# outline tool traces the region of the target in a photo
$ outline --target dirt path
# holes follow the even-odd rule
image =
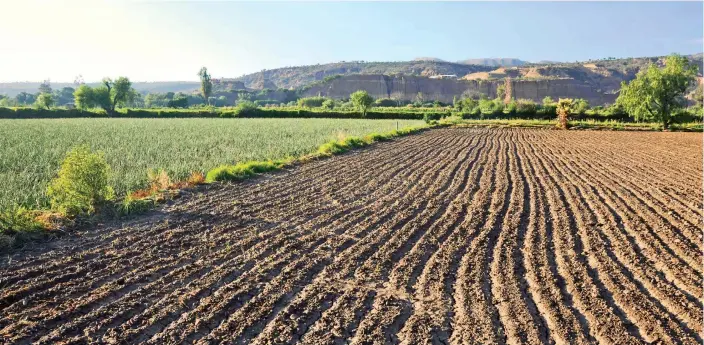
[[[0,274],[0,343],[37,344],[105,343],[194,344],[232,343],[236,344],[700,344],[704,325],[702,314],[702,135],[693,133],[638,133],[475,128],[433,130],[239,184],[208,186],[152,214],[127,223],[99,227],[1,261]]]

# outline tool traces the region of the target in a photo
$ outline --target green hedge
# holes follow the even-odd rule
[[[347,119],[362,118],[360,113],[353,111],[317,111],[300,109],[296,110],[281,110],[273,108],[265,109],[260,108],[252,109],[225,108],[215,111],[211,110],[147,109],[120,109],[111,117],[120,118],[212,118],[218,117],[229,118],[239,117],[244,118],[343,118]],[[0,118],[10,119],[47,118],[107,117],[107,113],[100,111],[90,111],[58,109],[49,110],[32,108],[0,108]],[[422,120],[427,112],[405,112],[401,113],[369,111],[366,118],[375,119],[415,119]],[[438,112],[436,116],[446,116],[447,112]]]
[[[33,108],[6,108],[0,107],[0,118],[11,119],[34,118],[65,118],[88,117],[107,117],[107,113],[101,112],[84,111],[76,109],[54,109],[50,110]]]
[[[233,108],[177,109],[118,109],[113,116],[117,118],[263,118],[334,118],[347,119],[362,118],[361,113],[355,111],[283,108]],[[102,110],[55,109],[49,110],[25,107],[19,108],[6,108],[0,107],[0,118],[9,119],[50,118],[80,118],[89,117],[102,118],[109,116]],[[367,114],[366,119],[408,119],[417,120],[430,119],[430,120],[443,118],[452,114],[446,110],[440,109],[434,112],[423,109],[419,111],[414,111],[407,109],[395,112],[388,108],[371,109]],[[497,110],[490,113],[483,113],[479,111],[453,113],[465,119],[554,119],[557,115],[545,112],[542,108],[534,112],[506,112]],[[588,120],[629,122],[634,121],[627,114],[589,111],[585,114],[570,117],[576,120]],[[683,110],[673,116],[673,123],[684,123],[702,121],[701,114]]]

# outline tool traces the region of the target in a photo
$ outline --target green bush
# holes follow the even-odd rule
[[[317,107],[321,107],[322,105],[328,98],[322,97],[305,97],[304,98],[300,98],[297,102],[298,106],[303,107],[310,108]]]
[[[110,170],[102,152],[93,152],[86,146],[80,146],[68,152],[60,167],[57,178],[51,181],[47,189],[47,195],[49,196],[52,208],[58,212],[68,217],[72,217],[94,213],[97,207],[114,197],[113,189],[109,186],[108,181]]]
[[[273,161],[269,161],[256,161],[240,163],[233,165],[223,165],[209,171],[206,175],[205,181],[209,183],[217,181],[237,181],[254,175],[260,173],[272,171],[281,169],[292,160],[281,160]]]
[[[151,198],[147,198],[139,199],[132,196],[130,192],[122,202],[117,205],[117,211],[119,215],[125,216],[143,213],[151,209],[156,205],[156,201]]]
[[[0,234],[8,235],[12,235],[19,232],[34,231],[42,230],[41,224],[35,220],[35,216],[33,212],[23,207],[14,207],[0,212]]]
[[[481,115],[488,116],[492,116],[494,117],[502,115],[504,106],[500,99],[493,100],[485,99],[481,99],[479,102],[479,107]]]
[[[270,106],[274,105],[278,106],[281,102],[276,100],[256,100],[255,99],[254,104],[259,107],[264,106]]]
[[[506,113],[512,116],[516,115],[518,107],[518,105],[516,101],[512,101],[507,104],[506,103],[505,109]]]
[[[425,113],[423,119],[424,121],[429,124],[430,123],[433,121],[437,121],[441,119],[443,117],[442,114],[436,113]]]
[[[533,116],[536,114],[537,108],[537,104],[531,100],[527,99],[518,99],[516,103],[517,108],[516,111],[517,113],[526,115],[527,116]]]
[[[575,99],[574,102],[573,109],[573,113],[576,115],[585,115],[590,108],[588,101],[584,100],[586,99]]]
[[[375,100],[373,106],[378,107],[398,107],[400,103],[396,100],[388,98],[383,98]]]

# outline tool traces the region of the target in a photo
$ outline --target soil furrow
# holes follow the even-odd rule
[[[174,344],[489,344],[701,344],[704,329],[702,244],[702,141],[699,133],[635,133],[486,128],[440,128],[304,164],[242,182],[208,185],[192,189],[150,214],[124,222],[110,222],[0,259],[0,343],[37,344]]]

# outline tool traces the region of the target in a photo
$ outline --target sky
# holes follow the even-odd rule
[[[71,82],[80,74],[86,82],[97,81],[105,77],[127,76],[134,81],[196,81],[199,68],[205,65],[214,77],[231,77],[280,67],[355,60],[374,61],[404,61],[419,57],[435,57],[450,61],[477,58],[505,57],[525,60],[578,61],[611,57],[661,56],[672,53],[689,54],[703,52],[704,9],[702,2],[308,2],[109,1],[69,1],[4,0],[0,28],[0,82],[51,80],[55,82]]]

